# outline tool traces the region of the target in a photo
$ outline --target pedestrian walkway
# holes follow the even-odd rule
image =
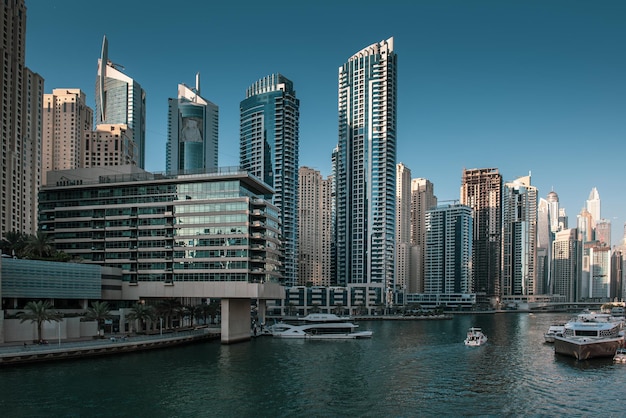
[[[49,341],[45,344],[0,344],[0,365],[29,363],[34,362],[85,357],[162,348],[170,346],[220,338],[220,330],[216,328],[204,328],[196,330],[188,330],[165,334],[124,336],[120,335],[113,335],[106,338],[74,341]]]

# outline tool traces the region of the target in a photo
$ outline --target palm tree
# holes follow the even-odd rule
[[[159,302],[156,309],[158,317],[164,317],[165,321],[165,328],[173,328],[173,322],[172,318],[179,308],[182,306],[180,301],[174,298],[172,299],[165,299]]]
[[[140,303],[136,303],[131,309],[131,311],[127,317],[130,320],[135,320],[139,321],[139,331],[143,331],[143,324],[148,320],[153,320],[155,317],[155,312],[153,307],[151,306]]]
[[[4,236],[0,242],[0,248],[3,254],[8,254],[6,255],[21,257],[25,246],[26,235],[20,232],[14,231],[8,231]]]
[[[310,313],[319,313],[321,311],[319,303],[313,303],[310,309]]]
[[[54,252],[54,249],[48,234],[46,234],[41,231],[37,231],[36,235],[30,235],[26,238],[26,242],[25,249],[26,253],[33,258],[42,259],[48,258],[52,256]]]
[[[25,305],[26,312],[21,312],[17,314],[17,318],[21,319],[20,323],[30,320],[33,323],[37,322],[37,340],[42,342],[42,326],[43,322],[52,321],[60,322],[63,316],[60,312],[52,310],[53,304],[49,301],[31,301]]]
[[[90,320],[96,320],[98,323],[98,330],[102,329],[104,321],[113,317],[110,313],[110,308],[107,302],[103,302],[95,301],[97,302],[92,302],[92,306],[87,309],[86,318]]]

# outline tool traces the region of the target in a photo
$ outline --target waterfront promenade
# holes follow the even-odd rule
[[[220,339],[220,328],[202,328],[198,329],[158,334],[146,335],[134,334],[130,336],[116,335],[98,339],[85,339],[70,341],[58,341],[50,340],[45,344],[33,344],[13,343],[0,344],[0,366],[58,360],[64,360],[132,352],[162,348],[204,341]]]

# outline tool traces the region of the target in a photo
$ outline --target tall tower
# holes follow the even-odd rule
[[[166,147],[166,172],[203,173],[218,168],[218,141],[219,113],[218,106],[200,96],[200,77],[198,72],[196,76],[196,84],[194,89],[182,84],[178,84],[178,94],[177,99],[169,98],[168,103],[168,138]]]
[[[536,274],[537,238],[537,189],[531,185],[531,179],[530,175],[505,184],[503,189],[502,210],[503,225],[502,254],[502,295],[506,296],[521,295],[526,296],[539,294]]]
[[[424,289],[425,249],[425,241],[426,233],[425,222],[426,212],[431,209],[437,207],[437,198],[434,194],[434,184],[425,178],[416,178],[411,180],[411,268],[411,275],[409,283],[409,293],[423,293]]]
[[[408,286],[410,277],[410,249],[411,227],[411,170],[402,163],[397,164],[396,178],[397,182],[396,189],[396,273],[396,285],[399,289],[408,290]]]
[[[497,168],[483,168],[481,169],[467,169],[463,171],[460,199],[461,203],[472,208],[474,217],[473,230],[473,292],[477,293],[477,303],[497,305],[497,300],[500,296],[502,220],[502,194],[503,180]]]
[[[336,220],[337,274],[340,284],[367,284],[379,288],[386,293],[386,303],[390,304],[394,285],[395,226],[396,146],[397,58],[394,50],[393,37],[366,47],[352,56],[339,68],[338,81],[339,134],[336,170]]]
[[[556,233],[552,248],[552,268],[551,272],[552,284],[552,293],[555,295],[560,295],[564,297],[566,302],[577,302],[579,293],[578,284],[581,276],[580,267],[581,247],[581,243],[578,239],[578,231],[575,229],[566,229]]]
[[[298,219],[299,225],[298,232],[299,266],[298,285],[330,286],[330,230],[331,226],[330,219],[330,193],[329,180],[324,180],[319,171],[306,167],[299,167],[299,180]]]
[[[586,207],[587,211],[591,214],[593,221],[592,227],[595,228],[595,224],[601,219],[601,203],[598,191],[594,186],[591,191],[588,199],[586,202]]]
[[[427,211],[425,220],[426,232],[425,269],[424,293],[447,294],[472,293],[471,272],[472,236],[472,211],[469,207],[464,205],[455,204],[435,207]]]
[[[298,269],[298,179],[299,157],[299,102],[291,81],[279,73],[269,75],[257,81],[246,90],[246,98],[240,104],[240,167],[256,176],[274,189],[273,204],[279,208],[284,249],[284,284],[288,286],[296,286]]]
[[[93,111],[86,103],[86,94],[79,89],[53,89],[52,94],[44,94],[42,149],[42,184],[46,184],[46,172],[54,170],[65,170],[85,167],[82,157],[87,133],[93,129]]]
[[[0,165],[0,185],[2,192],[0,203],[0,239],[8,232],[14,231],[20,233],[34,234],[37,229],[37,217],[38,193],[41,182],[41,137],[42,133],[41,118],[43,107],[44,81],[42,77],[25,67],[26,7],[23,0],[2,1],[3,18],[0,22],[0,31],[2,55],[0,77],[2,81],[1,101],[2,114],[0,118],[2,153],[2,161]]]
[[[557,192],[552,191],[547,194],[548,211],[550,224],[550,229],[552,233],[556,233],[559,229],[559,198]]]
[[[145,153],[146,149],[145,140],[146,118],[146,93],[137,82],[120,71],[123,67],[110,61],[108,57],[108,42],[105,35],[103,41],[101,57],[98,61],[98,67],[95,93],[96,105],[96,129],[98,124],[117,125],[126,125],[132,132],[132,138],[136,145],[138,154],[136,160],[140,168],[145,168]]]
[[[540,198],[537,208],[537,235],[536,243],[537,255],[536,273],[537,281],[537,290],[539,294],[547,294],[551,293],[551,280],[550,276],[551,262],[551,251],[553,239],[553,235],[551,229],[548,200]]]

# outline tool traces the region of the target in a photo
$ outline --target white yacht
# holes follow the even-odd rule
[[[555,336],[558,336],[556,335],[562,336],[565,328],[565,324],[563,323],[559,323],[550,325],[548,331],[544,334],[544,338],[545,342],[550,343],[554,343]]]
[[[479,346],[487,342],[487,336],[483,333],[481,328],[473,327],[468,330],[464,344],[467,346]]]
[[[598,357],[613,357],[619,347],[624,345],[623,321],[614,317],[609,314],[587,313],[582,313],[572,320],[566,323],[564,327],[564,331],[562,336],[555,335],[554,340],[554,345],[555,353],[571,356],[579,360],[585,360]]]
[[[342,317],[332,314],[310,314],[300,320],[279,322],[269,327],[272,336],[280,338],[311,339],[359,339],[372,337],[372,331],[367,330],[363,331],[357,331],[358,325],[351,322],[349,318]]]

